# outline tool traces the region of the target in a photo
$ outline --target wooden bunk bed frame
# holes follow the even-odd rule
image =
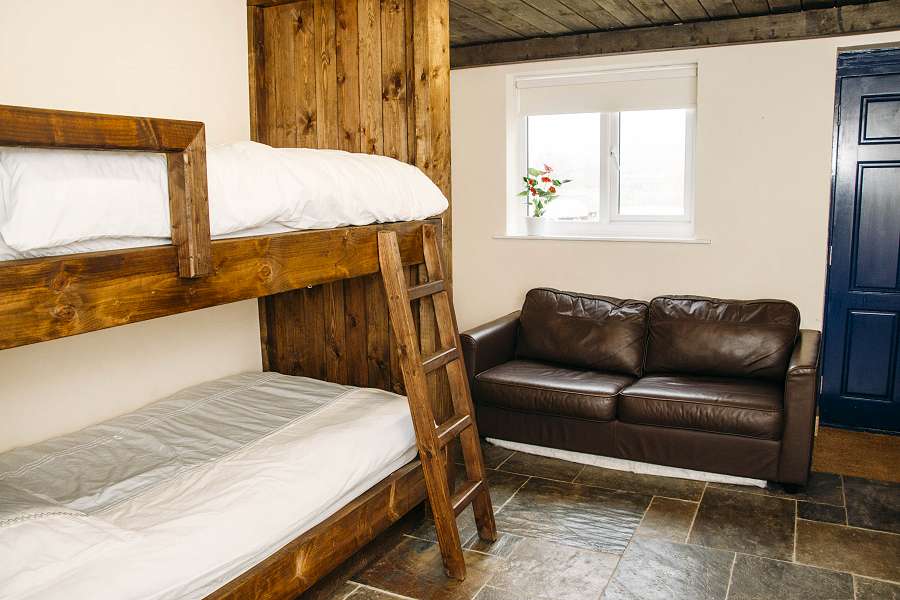
[[[0,106],[0,146],[81,148],[176,153],[184,141],[200,139],[189,150],[190,159],[169,158],[170,204],[174,215],[189,204],[195,227],[169,245],[0,262],[0,349],[11,348],[198,309],[371,274],[379,272],[378,231],[396,231],[404,266],[424,263],[422,224],[440,224],[435,220],[308,231],[210,241],[209,228],[202,123]],[[209,599],[289,599],[297,596],[424,500],[426,491],[421,462],[417,459],[394,472],[361,496],[236,579],[210,595]],[[174,165],[179,169],[189,169],[193,190],[188,200],[183,185],[171,185]]]
[[[203,123],[0,106],[0,146],[125,150],[164,153],[167,157],[172,231],[172,245],[0,262],[0,350],[253,298],[259,302],[262,363],[267,370],[404,393],[401,360],[388,320],[388,307],[379,273],[378,232],[396,231],[402,265],[411,286],[427,282],[421,225],[433,224],[442,242],[444,264],[450,265],[450,212],[431,220],[218,240],[210,240],[205,167],[205,132]],[[319,147],[386,155],[417,165],[449,196],[449,1],[439,0],[248,0],[251,138],[274,146]],[[422,466],[418,458],[389,476],[361,496],[236,579],[209,595],[207,600],[268,599],[288,600],[300,594],[427,498]],[[440,342],[431,299],[424,297],[413,302],[419,346],[424,355],[434,352]],[[435,417],[446,420],[453,410],[447,382],[433,372],[426,377]]]

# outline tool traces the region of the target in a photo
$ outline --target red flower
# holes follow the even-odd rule
[[[551,193],[555,193],[556,192],[556,188],[552,186],[551,186],[548,191]]]
[[[529,185],[533,186],[534,185],[538,182],[534,179],[529,179]]]
[[[551,178],[547,177],[548,176],[543,176],[541,179],[542,182],[547,183],[548,183],[552,181]]]
[[[536,195],[537,194],[537,190],[533,188],[530,189],[532,195]]]

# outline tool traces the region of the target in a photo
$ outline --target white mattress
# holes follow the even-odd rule
[[[181,599],[205,597],[333,513],[416,456],[415,441],[406,398],[380,390],[356,388],[272,373],[248,373],[197,386],[135,412],[54,440],[0,454],[0,599]]]
[[[437,186],[415,166],[383,156],[314,149],[274,148],[251,141],[211,147],[207,155],[210,225],[213,238],[271,232],[259,228],[276,227],[281,231],[334,228],[342,226],[424,219],[444,212],[449,204]],[[0,260],[169,243],[170,233],[166,161],[161,154],[0,147]]]

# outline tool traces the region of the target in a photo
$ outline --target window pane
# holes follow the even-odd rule
[[[602,115],[598,113],[584,114],[542,115],[528,117],[528,166],[540,169],[546,164],[554,169],[553,178],[574,180],[560,188],[558,197],[547,206],[546,217],[563,220],[598,221],[602,158]]]
[[[620,113],[619,136],[620,140],[619,167],[619,211],[620,215],[645,216],[675,216],[685,214],[685,158],[687,111],[682,109],[672,110],[630,111]]]

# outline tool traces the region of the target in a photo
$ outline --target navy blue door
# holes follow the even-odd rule
[[[823,424],[859,429],[900,432],[900,50],[843,53],[838,60],[835,171],[834,175],[829,254],[830,258],[826,302],[820,419]]]

